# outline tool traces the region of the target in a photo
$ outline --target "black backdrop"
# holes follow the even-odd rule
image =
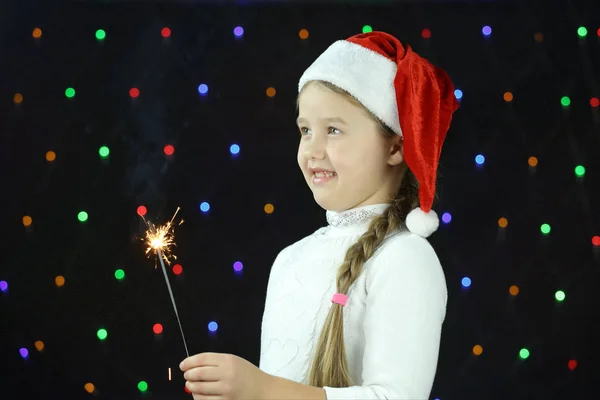
[[[145,204],[150,220],[167,221],[178,206],[185,223],[176,229],[177,255],[183,274],[169,273],[190,352],[229,351],[258,364],[261,315],[269,269],[278,251],[324,224],[324,212],[313,201],[294,160],[298,138],[294,124],[297,81],[303,70],[333,41],[361,32],[365,24],[394,34],[425,57],[446,69],[464,95],[442,156],[439,213],[450,212],[453,220],[431,238],[445,269],[450,294],[433,399],[585,399],[598,397],[598,321],[600,248],[591,242],[600,232],[600,110],[591,99],[600,97],[600,7],[589,2],[303,2],[88,2],[4,2],[0,7],[0,133],[1,202],[0,279],[9,285],[0,295],[2,342],[2,399],[88,397],[83,385],[91,382],[99,399],[186,398],[177,364],[186,356],[163,277],[137,238],[145,229],[136,208]],[[99,158],[99,146],[110,147],[109,159]],[[567,293],[564,303],[554,300],[557,289]],[[155,322],[165,327],[161,336],[151,332]],[[585,177],[574,175],[576,165],[586,166]],[[95,336],[100,327],[109,331],[103,342]],[[241,146],[237,157],[228,152],[232,143]],[[539,233],[543,222],[551,225],[550,235]],[[531,351],[528,360],[518,358],[522,347]],[[77,220],[81,209],[90,216],[84,224]],[[242,39],[232,35],[238,25],[245,29]],[[64,96],[68,86],[77,90],[74,99]],[[162,152],[168,143],[176,149],[171,157]],[[491,37],[481,35],[485,24],[493,27]],[[98,42],[95,32],[104,28],[107,38]],[[125,270],[125,280],[114,279],[116,269]],[[150,386],[145,394],[136,387],[141,380]],[[220,326],[214,335],[207,328],[212,320]],[[208,95],[200,96],[197,87],[208,84]],[[133,86],[141,91],[138,99],[128,96]],[[473,280],[469,289],[460,285],[464,276]],[[172,29],[170,38],[160,36],[163,26]],[[243,262],[243,273],[233,271],[235,261]],[[474,163],[477,154],[485,155],[484,166]],[[31,37],[35,27],[43,29],[40,39]],[[506,229],[497,225],[501,216],[509,220]],[[208,213],[200,211],[202,201],[211,204]],[[518,296],[508,294],[512,284],[520,289]],[[472,354],[477,343],[484,348],[480,356]],[[299,38],[300,29],[308,29],[308,40]],[[46,161],[47,151],[55,151],[56,160]],[[266,204],[275,205],[272,215],[263,211]],[[577,36],[581,26],[588,29],[587,37]],[[570,107],[561,105],[562,96],[570,97]],[[268,87],[276,88],[275,97],[265,95]],[[537,167],[527,165],[531,156],[537,157]],[[59,275],[66,279],[60,288],[54,281]],[[45,343],[42,352],[35,349],[36,340]],[[422,38],[424,28],[431,29],[431,38]],[[570,359],[578,361],[575,370],[568,369]],[[507,91],[515,97],[509,103],[503,98]],[[32,217],[32,225],[24,226],[23,217]],[[28,349],[28,359],[21,358],[20,349]]]

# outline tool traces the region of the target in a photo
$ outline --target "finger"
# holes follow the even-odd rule
[[[191,368],[195,367],[204,366],[219,366],[220,353],[201,353],[189,357],[183,360],[180,364],[180,368],[182,371],[186,371]]]
[[[186,387],[194,394],[209,396],[219,396],[223,395],[224,390],[223,385],[219,382],[186,381]]]
[[[190,369],[184,373],[184,379],[188,381],[220,381],[220,376],[219,372],[218,367],[207,366],[205,367],[197,367]]]
[[[193,394],[192,392],[193,398],[195,400],[226,400],[226,397],[217,395],[213,396],[211,395]]]

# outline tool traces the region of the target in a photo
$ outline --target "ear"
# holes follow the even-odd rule
[[[388,165],[395,166],[400,164],[404,161],[403,150],[403,138],[397,135],[391,139],[389,143],[390,143],[388,160],[387,161]]]

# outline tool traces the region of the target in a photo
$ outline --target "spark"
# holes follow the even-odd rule
[[[176,260],[177,258],[172,252],[172,247],[175,246],[174,225],[174,221],[180,209],[179,206],[170,220],[167,224],[157,226],[152,223],[147,221],[142,215],[142,217],[148,229],[147,229],[144,240],[147,247],[145,253],[147,255],[152,252],[156,255],[155,264],[155,268],[157,268],[157,261],[160,256],[169,266],[171,262],[171,259]],[[182,218],[178,225],[180,225],[184,222]]]

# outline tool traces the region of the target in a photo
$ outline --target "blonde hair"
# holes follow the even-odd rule
[[[347,294],[350,287],[359,277],[367,260],[373,255],[388,234],[400,228],[405,222],[407,214],[419,204],[418,195],[418,181],[404,162],[401,171],[402,181],[399,189],[394,199],[390,199],[390,205],[383,213],[372,220],[366,232],[347,250],[343,262],[339,268],[336,279],[336,287],[337,293]],[[317,387],[348,387],[353,385],[350,375],[344,341],[343,306],[333,303],[327,316],[317,344],[313,361],[309,374],[308,384]],[[319,84],[344,97],[351,102],[368,111],[358,100],[342,89],[327,82],[319,81],[313,81],[309,84]],[[372,118],[378,122],[381,133],[386,137],[396,137],[395,133],[378,118],[369,112]]]

